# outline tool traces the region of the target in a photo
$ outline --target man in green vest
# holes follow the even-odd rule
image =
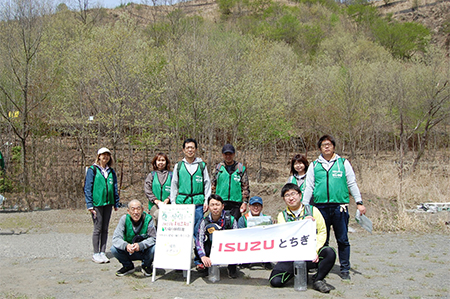
[[[197,140],[189,138],[183,142],[183,152],[185,157],[174,166],[173,174],[172,178],[170,196],[170,200],[172,204],[195,204],[194,239],[197,240],[198,228],[205,212],[208,210],[208,205],[206,199],[211,195],[211,184],[206,164],[201,158],[196,157],[197,147]],[[200,262],[197,258],[193,260],[196,265],[200,264]]]
[[[341,278],[345,280],[350,280],[350,244],[348,238],[348,226],[349,216],[348,212],[349,198],[349,190],[355,201],[360,214],[366,214],[366,209],[363,204],[358,186],[357,186],[354,172],[352,167],[348,160],[341,157],[335,153],[335,141],[333,137],[329,135],[324,135],[319,139],[318,144],[321,154],[318,159],[309,166],[306,176],[306,185],[302,200],[303,205],[308,205],[312,196],[314,197],[314,205],[319,209],[325,220],[327,229],[327,237],[325,246],[328,246],[330,229],[332,225],[338,246],[338,253],[340,264]]]
[[[152,264],[154,255],[156,236],[156,231],[153,220],[151,215],[145,213],[142,203],[137,200],[131,200],[128,205],[127,214],[122,216],[114,232],[112,243],[111,251],[118,260],[122,264],[122,268],[117,271],[116,275],[120,277],[133,273],[135,269],[133,262],[135,260],[142,260],[141,272],[148,278],[152,272]]]
[[[238,221],[242,214],[247,210],[247,206],[250,194],[248,177],[245,166],[241,163],[235,161],[235,149],[233,145],[229,144],[225,144],[222,149],[222,153],[224,161],[219,163],[216,167],[211,183],[211,187],[212,193],[218,194],[224,201],[225,207],[225,211],[229,211],[232,216]]]

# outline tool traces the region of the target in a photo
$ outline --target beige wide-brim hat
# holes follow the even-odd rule
[[[97,153],[98,156],[105,153],[109,153],[111,156],[111,153],[109,149],[105,147],[103,147],[99,149]]]

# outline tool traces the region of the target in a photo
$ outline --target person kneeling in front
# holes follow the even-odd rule
[[[153,217],[144,211],[142,203],[137,200],[131,200],[128,205],[127,214],[121,217],[113,235],[111,251],[115,257],[119,260],[123,267],[116,272],[116,276],[124,276],[133,273],[135,269],[133,262],[135,260],[142,260],[141,272],[147,277],[151,275],[152,271],[152,264],[154,256],[156,233]]]
[[[213,194],[208,198],[208,206],[211,213],[204,218],[203,218],[200,224],[198,232],[198,237],[196,241],[196,253],[201,260],[202,264],[197,265],[197,271],[203,271],[207,269],[204,267],[211,267],[212,263],[209,257],[211,249],[213,233],[217,230],[232,229],[237,229],[238,227],[234,218],[228,211],[224,211],[224,203],[222,198],[219,195]],[[228,265],[228,276],[231,278],[237,278],[237,265]]]
[[[323,293],[329,293],[331,288],[323,281],[333,267],[336,259],[336,254],[333,248],[327,246],[323,246],[326,240],[327,232],[325,222],[320,212],[316,207],[312,207],[312,216],[305,216],[305,206],[301,204],[301,192],[299,188],[296,184],[288,183],[282,188],[281,195],[287,206],[285,210],[279,213],[278,218],[278,223],[283,223],[301,220],[311,218],[316,224],[316,229],[317,251],[316,258],[311,262],[307,262],[308,269],[319,268],[313,278],[313,288]],[[278,262],[275,266],[269,278],[270,284],[274,287],[283,287],[294,275],[294,271],[293,262]]]

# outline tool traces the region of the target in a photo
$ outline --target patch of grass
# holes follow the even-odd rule
[[[376,290],[371,293],[366,293],[365,296],[371,298],[377,298],[381,299],[388,298],[386,297],[381,295],[379,290]]]
[[[401,290],[397,289],[390,292],[392,293],[390,294],[399,295],[403,293]]]
[[[27,299],[28,297],[28,296],[23,294],[9,293],[3,294],[5,293],[0,293],[0,297],[2,298],[9,299]]]
[[[415,281],[415,279],[412,275],[411,277],[408,277],[407,280],[414,281]]]
[[[397,252],[397,250],[394,250],[388,253],[392,254],[396,254]]]
[[[409,257],[410,256],[411,257],[415,257],[418,256],[414,253],[410,253]]]
[[[64,280],[60,280],[62,281],[58,281],[58,284],[68,284],[68,282]]]
[[[3,219],[0,222],[0,227],[3,229],[15,229],[19,228],[27,230],[31,228],[40,225],[32,221],[33,220],[29,217],[22,215],[18,215],[15,217],[7,217]]]

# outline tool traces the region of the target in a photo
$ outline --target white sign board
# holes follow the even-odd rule
[[[154,268],[189,270],[191,267],[191,258],[192,250],[195,209],[195,205],[160,205],[155,250],[154,263]]]
[[[215,231],[213,234],[213,240],[210,258],[214,265],[229,264],[269,262],[302,260],[311,261],[316,257],[316,223],[309,219],[281,224],[265,226],[257,226],[249,228],[231,230]]]

